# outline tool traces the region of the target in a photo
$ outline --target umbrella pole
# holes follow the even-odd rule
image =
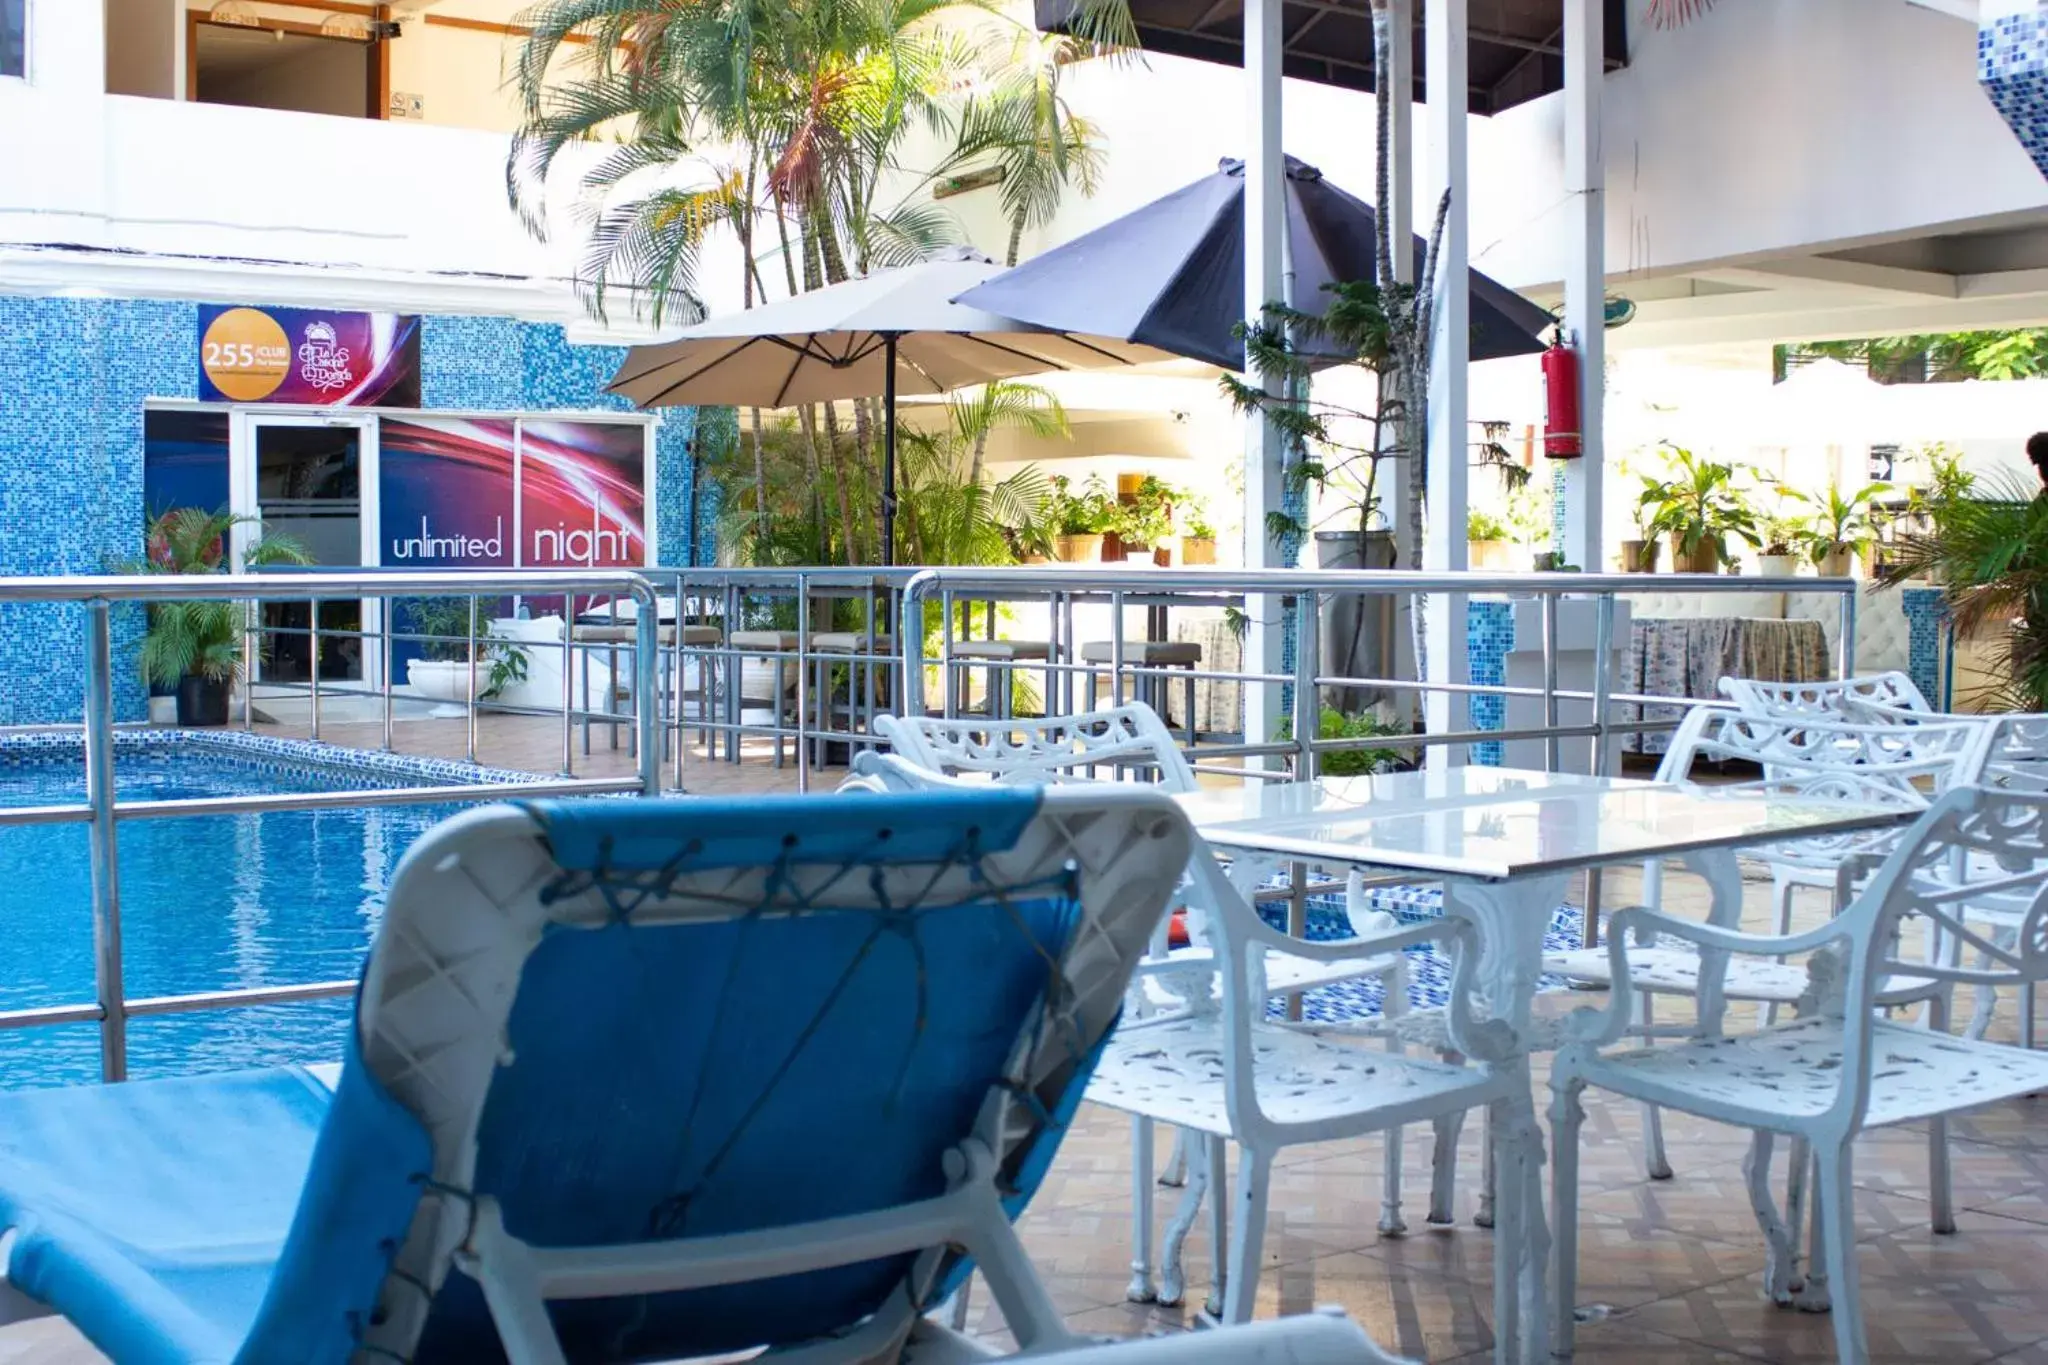
[[[898,336],[894,333],[885,334],[884,425],[884,457],[882,503],[882,564],[891,567],[895,562],[896,468],[896,381]]]

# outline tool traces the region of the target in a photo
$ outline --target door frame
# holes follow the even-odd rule
[[[338,3],[317,6],[333,13],[365,18],[373,27],[367,39],[328,31],[322,25],[265,16],[230,22],[212,19],[208,10],[189,8],[185,9],[184,48],[184,102],[199,102],[199,33],[202,26],[233,27],[357,44],[366,48],[368,56],[365,98],[366,112],[359,116],[371,120],[389,120],[391,52],[389,42],[374,26],[389,21],[388,5]]]
[[[378,494],[380,469],[377,415],[338,408],[299,412],[232,410],[230,425],[229,462],[230,511],[253,520],[233,527],[230,545],[233,571],[243,572],[245,551],[259,536],[261,514],[258,483],[257,430],[263,426],[307,429],[346,428],[358,433],[359,559],[362,570],[380,566],[381,509]],[[384,666],[381,637],[384,611],[383,598],[361,599],[363,687],[374,685]],[[255,681],[262,681],[262,660],[258,658]]]

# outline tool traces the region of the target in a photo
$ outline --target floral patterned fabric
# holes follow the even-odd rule
[[[1819,621],[1739,618],[1648,619],[1632,621],[1630,647],[1620,690],[1642,695],[1709,699],[1719,697],[1718,682],[1724,675],[1775,682],[1827,680],[1833,675],[1825,631]],[[1630,705],[1620,708],[1625,720],[1678,722],[1687,708],[1675,705]],[[1623,746],[1626,752],[1661,754],[1669,747],[1669,731],[1626,735]]]

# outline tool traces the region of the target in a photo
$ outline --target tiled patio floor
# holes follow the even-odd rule
[[[1786,1365],[1835,1360],[1827,1318],[1774,1309],[1758,1291],[1764,1256],[1742,1181],[1743,1134],[1674,1115],[1665,1122],[1675,1180],[1651,1183],[1642,1172],[1637,1111],[1591,1093],[1587,1102],[1580,1301],[1607,1311],[1580,1331],[1578,1359],[1590,1362],[1775,1362]],[[1873,1361],[1892,1363],[2048,1362],[2048,1098],[2011,1103],[1955,1122],[1952,1135],[1960,1232],[1937,1238],[1927,1230],[1925,1136],[1918,1128],[1871,1135],[1857,1149],[1859,1256]],[[1261,1316],[1340,1305],[1386,1345],[1433,1362],[1484,1360],[1491,1346],[1491,1234],[1469,1224],[1479,1155],[1476,1120],[1462,1142],[1459,1227],[1421,1231],[1429,1176],[1427,1133],[1411,1130],[1406,1146],[1408,1237],[1376,1236],[1383,1145],[1376,1139],[1289,1150],[1277,1169],[1259,1305]],[[1212,1265],[1207,1230],[1199,1222],[1189,1244],[1190,1307],[1175,1309],[1128,1304],[1130,1128],[1117,1114],[1086,1107],[1022,1228],[1032,1254],[1075,1328],[1116,1336],[1188,1327]],[[68,1365],[101,1359],[62,1324],[45,1321],[0,1330],[0,1365]],[[559,762],[560,732],[550,724],[486,720],[484,760],[552,772]],[[737,767],[694,761],[686,783],[692,791],[788,789],[793,775],[754,760]],[[398,741],[412,751],[462,754],[462,726],[422,721]],[[631,771],[622,750],[614,757],[599,734],[588,772]],[[1000,1315],[977,1293],[973,1328],[999,1335]],[[1627,873],[1610,877],[1610,903],[1624,903],[1634,888]],[[1600,995],[1548,996],[1551,1009],[1599,1004]],[[1748,921],[1763,926],[1764,888],[1752,884]],[[1672,882],[1673,908],[1692,913],[1682,881]],[[1161,1190],[1157,1215],[1163,1228],[1177,1192]],[[350,727],[329,725],[322,738],[347,743]]]

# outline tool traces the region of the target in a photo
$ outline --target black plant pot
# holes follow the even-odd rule
[[[229,713],[230,683],[225,679],[216,680],[189,674],[181,680],[176,693],[176,720],[179,727],[212,727],[227,725]]]

